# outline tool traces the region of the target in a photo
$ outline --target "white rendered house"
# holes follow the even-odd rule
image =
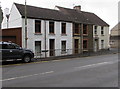
[[[27,48],[33,50],[34,54],[35,52],[35,57],[43,57],[56,56],[67,55],[72,54],[72,50],[68,50],[68,49],[72,49],[72,22],[65,16],[61,13],[57,11],[49,9],[39,8],[40,7],[27,6],[27,41]],[[24,49],[25,45],[25,28],[24,9],[24,5],[14,3],[10,12],[8,27],[9,28],[23,27],[22,28],[22,46]],[[5,27],[3,26],[3,28],[7,28]],[[3,23],[4,25],[4,22]]]

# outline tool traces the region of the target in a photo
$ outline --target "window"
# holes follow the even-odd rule
[[[62,41],[61,45],[62,47],[62,53],[65,53],[66,51],[66,41]]]
[[[35,33],[41,33],[41,21],[35,20]]]
[[[16,49],[16,47],[14,45],[10,44],[8,45],[8,49]]]
[[[95,26],[95,28],[94,33],[97,34],[97,26]]]
[[[83,34],[87,34],[88,26],[84,24],[83,27]]]
[[[54,22],[49,22],[49,33],[51,34],[52,33],[53,35],[54,31]]]
[[[3,44],[1,45],[0,43],[0,47],[2,47],[2,49],[8,49],[8,45],[7,44]]]
[[[87,40],[83,40],[83,49],[87,49],[88,48],[87,43],[88,45]]]
[[[101,49],[104,49],[104,40],[101,40]]]
[[[75,34],[79,34],[80,33],[79,30],[79,24],[75,24],[75,28],[74,32]]]
[[[104,33],[104,27],[101,27],[101,35],[105,34]]]
[[[62,32],[62,34],[66,34],[66,23],[62,23],[62,28],[61,26]]]
[[[41,54],[41,41],[35,41],[35,54],[36,56],[40,56]]]

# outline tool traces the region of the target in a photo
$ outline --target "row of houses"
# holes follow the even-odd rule
[[[27,40],[27,48],[32,49],[37,57],[47,57],[54,56],[67,55],[79,53],[88,52],[96,52],[102,49],[108,49],[109,47],[109,25],[104,21],[96,15],[94,13],[81,11],[81,6],[76,6],[72,9],[56,6],[54,10],[52,9],[43,8],[26,5],[27,17],[27,39],[26,39],[25,24],[25,5],[14,3],[10,12],[8,22],[6,22],[6,18],[4,17],[2,24],[3,40],[7,41],[8,37],[9,39],[9,40],[14,42],[17,43],[23,47],[26,47],[26,40]],[[13,35],[13,33],[17,33],[19,35]],[[9,33],[6,35],[8,31],[9,29]]]

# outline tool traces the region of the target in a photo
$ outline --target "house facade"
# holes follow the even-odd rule
[[[77,32],[75,33],[73,33],[73,37],[76,41],[73,44],[76,49],[79,48],[77,49],[82,49],[82,51],[92,51],[96,52],[102,49],[108,49],[109,47],[109,25],[104,21],[96,15],[94,13],[81,11],[81,6],[76,6],[72,9],[56,6],[59,10],[60,11],[64,13],[65,14],[66,14],[72,18],[73,18],[76,23],[79,23],[79,26],[75,25],[78,27],[74,29],[73,27],[73,32]],[[77,44],[77,46],[75,45],[79,42],[77,41],[78,39],[82,41],[78,41],[82,43],[79,44],[83,46],[78,46]]]
[[[34,54],[35,52],[35,57],[44,57],[57,56],[74,54],[78,53],[89,52],[98,51],[98,50],[107,48],[108,42],[108,35],[109,27],[107,23],[106,23],[94,14],[93,13],[85,12],[81,11],[81,7],[79,6],[73,8],[75,9],[71,9],[60,7],[57,6],[57,10],[48,9],[44,8],[36,7],[27,5],[27,33],[26,34],[25,28],[25,6],[21,4],[14,3],[11,10],[8,21],[8,28],[21,28],[21,33],[22,37],[21,41],[22,43],[22,47],[26,47],[26,39],[27,41],[27,48],[33,50]],[[7,27],[3,25],[6,23],[4,19],[3,21],[2,24],[2,29],[6,28]],[[94,30],[95,30],[96,28],[97,30],[97,35]],[[97,22],[96,20],[97,18]]]
[[[110,46],[113,48],[120,48],[119,46],[120,40],[120,29],[119,25],[120,27],[120,22],[112,28],[110,34]]]
[[[28,11],[27,18],[27,48],[33,50],[33,53],[34,51],[36,57],[41,57],[58,56],[72,54],[72,24],[70,20],[66,17],[60,13],[59,17],[57,17],[59,13],[57,10],[57,12],[53,10],[48,9],[38,8],[30,6],[27,6],[27,13]],[[25,24],[24,13],[23,8],[24,10],[24,5],[14,3],[12,7],[11,12],[9,18],[9,27],[7,28],[16,28],[21,27],[22,33],[22,45],[23,49],[25,46]],[[46,12],[42,16],[41,13],[36,16],[37,15],[33,13],[31,14],[34,8],[34,11],[40,10],[39,11]],[[53,17],[56,15],[56,18]],[[50,16],[47,14],[51,14]],[[41,17],[38,17],[39,15]],[[60,18],[61,16],[62,18],[62,19]],[[38,13],[38,12],[35,12],[36,13]],[[4,25],[3,27],[4,30]],[[3,23],[4,24],[4,20]],[[71,50],[68,50],[69,49]]]

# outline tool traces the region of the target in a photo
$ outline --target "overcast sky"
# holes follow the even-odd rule
[[[118,22],[118,3],[120,0],[27,0],[27,4],[30,5],[40,7],[54,9],[55,6],[57,6],[55,5],[64,7],[69,8],[73,8],[73,6],[77,5],[81,5],[81,10],[84,11],[95,13],[97,15],[105,21],[110,25],[110,29],[114,27]],[[25,0],[0,0],[2,9],[8,8],[11,9],[13,2],[23,4],[25,3]]]

